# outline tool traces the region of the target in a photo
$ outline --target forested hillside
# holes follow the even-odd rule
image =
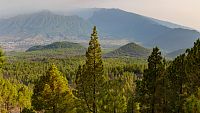
[[[68,54],[68,49],[75,45],[69,45],[72,43],[64,42],[67,46],[63,46],[61,42],[52,44],[60,46],[40,46],[43,50],[35,49],[38,51],[21,52],[19,53],[15,52],[5,53],[0,50],[0,112],[3,113],[199,113],[200,109],[199,105],[200,101],[199,97],[200,66],[200,42],[199,38],[194,44],[193,47],[186,50],[186,52],[177,57],[173,60],[166,60],[163,56],[158,47],[149,50],[133,43],[124,46],[122,50],[126,50],[133,57],[115,57],[109,58],[103,57],[102,50],[100,43],[100,39],[96,27],[94,27],[90,37],[89,45],[83,54]],[[141,52],[140,56],[147,55],[149,56],[141,58],[131,52],[134,47],[135,52]],[[62,48],[62,52],[57,49],[52,49],[52,48]],[[76,45],[79,49],[79,45],[75,44]]]
[[[137,58],[138,57],[145,58],[150,54],[150,50],[139,45],[135,43],[129,43],[119,48],[104,55],[106,57],[133,57]]]

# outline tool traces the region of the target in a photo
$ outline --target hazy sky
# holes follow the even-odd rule
[[[46,9],[54,11],[64,11],[79,8],[92,8],[96,7],[111,8],[117,8],[147,16],[152,17],[163,20],[165,20],[179,24],[195,28],[199,30],[200,30],[200,0],[0,0],[0,17],[5,16],[12,14],[27,13],[31,11],[34,11]]]

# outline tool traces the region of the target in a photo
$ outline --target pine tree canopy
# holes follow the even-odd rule
[[[49,70],[48,70],[46,75],[41,77],[40,79],[36,84],[34,88],[34,93],[32,97],[32,104],[36,110],[45,110],[54,113],[66,113],[70,111],[73,104],[73,97],[72,92],[68,86],[68,82],[66,78],[64,78],[55,65],[52,65]]]

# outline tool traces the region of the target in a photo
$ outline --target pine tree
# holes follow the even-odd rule
[[[25,108],[30,108],[31,106],[31,100],[32,90],[31,90],[26,86],[22,85],[18,85],[18,95],[17,102],[18,100],[18,105],[20,108],[20,112]]]
[[[5,80],[4,84],[3,85],[1,94],[3,101],[3,103],[5,110],[9,112],[11,109],[12,108],[17,104],[17,87],[16,85],[11,83],[9,80]]]
[[[142,83],[141,82],[142,87],[141,86],[137,86],[143,89],[140,90],[141,95],[139,96],[142,96],[139,101],[140,101],[141,105],[141,109],[143,113],[154,113],[158,112],[158,106],[160,102],[157,101],[159,97],[156,97],[156,95],[158,91],[159,82],[158,82],[163,72],[163,59],[161,55],[161,53],[157,47],[155,48],[153,48],[153,52],[151,54],[148,59],[148,70],[147,68],[144,72]]]
[[[199,103],[200,103],[199,99],[200,95],[200,89],[199,91],[200,83],[200,47],[200,39],[198,39],[195,43],[194,41],[194,45],[191,49],[187,49],[186,51],[186,55],[184,61],[184,69],[182,68],[179,69],[182,70],[178,73],[183,77],[180,78],[183,78],[182,83],[183,83],[182,92],[179,97],[181,97],[180,105],[179,105],[182,111],[183,111],[183,106],[180,106],[184,104],[185,110],[184,108],[184,112],[188,113],[192,112],[193,113],[199,113],[200,111]],[[185,103],[181,103],[184,101]],[[186,99],[186,102],[185,101]]]
[[[100,45],[98,41],[98,37],[96,27],[93,28],[93,33],[91,34],[91,38],[89,42],[89,46],[87,51],[86,54],[86,61],[85,65],[81,68],[80,67],[79,72],[77,75],[77,85],[78,95],[77,95],[79,99],[84,100],[87,111],[90,112],[97,113],[98,109],[98,98],[101,93],[102,85],[104,80],[103,73],[103,66],[101,53],[101,49]]]
[[[185,70],[186,64],[185,66],[186,60],[185,54],[183,54],[179,56],[171,63],[172,64],[168,67],[167,72],[167,76],[169,80],[169,87],[168,89],[171,93],[168,94],[169,108],[171,112],[179,113],[183,113],[183,105],[186,98],[186,96],[184,90],[186,86],[187,82],[187,75]]]
[[[2,71],[3,63],[5,62],[5,58],[4,53],[2,49],[0,49],[0,71]]]
[[[200,62],[200,39],[198,39],[194,44],[194,45],[191,49],[187,49],[186,52],[187,56],[186,57],[186,74],[187,74],[190,87],[189,93],[191,94],[193,93],[197,93],[198,89],[200,86],[200,64],[199,66]]]
[[[3,97],[4,99],[3,94],[4,88],[3,90],[5,82],[5,80],[3,79],[4,78],[0,76],[0,112],[1,112],[4,106],[3,105],[4,101]]]
[[[73,103],[73,97],[72,92],[68,86],[68,82],[66,78],[64,78],[58,70],[55,65],[52,65],[49,70],[48,70],[46,75],[41,77],[40,79],[35,85],[32,98],[32,104],[35,110],[43,110],[54,113],[67,113],[71,112]]]
[[[102,98],[101,109],[101,113],[122,113],[126,112],[127,99],[126,94],[127,93],[125,88],[127,84],[125,80],[123,79],[125,78],[119,77],[112,80],[109,80],[105,83],[103,93],[104,93],[101,98]]]
[[[198,94],[193,95],[195,94],[190,95],[189,97],[185,99],[185,103],[183,104],[184,112],[185,113],[200,113],[200,88],[198,88],[197,93]]]
[[[5,82],[5,81],[2,76],[2,72],[1,72],[4,60],[4,56],[2,51],[0,48],[0,113],[3,107],[2,105],[3,103],[3,98],[5,98],[1,95],[3,95],[3,89]]]

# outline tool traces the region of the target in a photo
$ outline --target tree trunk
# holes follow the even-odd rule
[[[155,77],[153,83],[154,81],[153,85],[154,83],[153,88],[153,96],[152,101],[151,105],[152,103],[151,107],[152,105],[151,109],[151,113],[155,113],[155,99],[156,87],[157,83],[156,85],[157,80],[157,76],[158,74],[159,73],[155,72]],[[157,65],[155,64],[154,70],[158,69],[157,68]]]
[[[116,113],[115,102],[114,103],[114,113]]]
[[[54,104],[53,109],[53,113],[56,113],[56,108]]]
[[[96,55],[95,54],[96,50],[94,48],[94,63],[93,61],[94,65],[93,63],[94,68],[93,79],[93,113],[97,113],[96,102],[96,77],[95,73],[96,69],[96,60],[95,62]]]
[[[133,104],[133,96],[131,99],[131,113],[135,113],[134,112],[133,109],[134,111]]]

